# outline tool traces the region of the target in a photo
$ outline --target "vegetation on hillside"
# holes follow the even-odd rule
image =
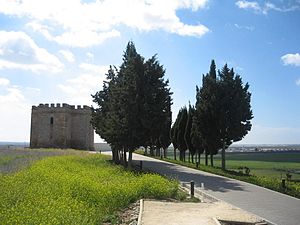
[[[113,220],[117,211],[140,198],[165,198],[176,197],[178,189],[178,183],[174,181],[170,181],[158,175],[152,174],[137,174],[127,171],[120,167],[111,165],[107,160],[108,158],[101,155],[82,154],[80,155],[58,156],[48,157],[34,163],[28,168],[15,173],[6,175],[0,174],[0,218],[1,224],[100,224],[105,221],[109,221]]]

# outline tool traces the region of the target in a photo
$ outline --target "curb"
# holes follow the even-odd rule
[[[206,193],[198,188],[199,187],[195,187],[195,194],[199,196],[201,200],[201,201],[208,200],[212,202],[223,201],[219,199],[207,193]],[[190,189],[189,182],[183,182],[181,183],[181,187],[183,187],[189,194]]]
[[[205,191],[198,188],[195,188],[195,195],[196,197],[200,196],[201,201],[205,201],[205,199],[210,201],[213,202],[224,202],[227,204],[234,206],[234,207],[246,212],[247,213],[251,214],[259,218],[260,218],[269,225],[279,225],[277,224],[272,222],[264,218],[246,210],[240,208],[224,201],[217,198],[209,194],[204,192]],[[189,188],[189,182],[182,182],[181,185],[182,188],[189,193],[190,189]],[[215,218],[213,218],[217,225],[221,225],[219,221]]]
[[[140,205],[139,214],[138,218],[137,225],[142,225],[142,219],[143,205],[143,199],[140,199]]]

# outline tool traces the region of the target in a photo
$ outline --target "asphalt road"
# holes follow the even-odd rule
[[[217,198],[247,211],[255,214],[277,225],[300,225],[300,200],[286,195],[263,188],[255,185],[216,175],[189,168],[140,155],[134,154],[133,159],[135,164],[139,164],[140,159],[143,161],[143,169],[149,170],[169,177],[178,179],[181,182],[189,182],[193,179],[196,186],[200,187],[202,182],[204,185],[204,192],[205,192]]]

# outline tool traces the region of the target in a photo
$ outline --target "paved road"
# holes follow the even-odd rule
[[[177,179],[181,182],[189,182],[194,179],[196,185],[200,186],[201,183],[204,183],[204,192],[205,192],[217,198],[247,211],[255,214],[277,225],[300,225],[300,200],[289,196],[247,183],[224,177],[215,175],[174,164],[154,159],[140,155],[134,154],[133,158],[136,165],[141,159],[143,162],[143,169],[149,170]]]

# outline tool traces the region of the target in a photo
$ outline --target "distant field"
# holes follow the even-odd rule
[[[117,223],[118,219],[116,212],[134,202],[140,198],[171,198],[178,197],[178,183],[154,174],[138,174],[124,170],[121,166],[112,165],[108,160],[110,157],[98,154],[90,154],[82,151],[62,150],[49,150],[26,150],[18,151],[12,150],[6,151],[0,150],[0,166],[5,169],[0,172],[0,224],[101,224],[105,222],[113,222]],[[17,164],[22,163],[19,168]]]
[[[71,150],[67,150],[43,149],[32,149],[16,148],[18,149],[10,148],[3,148],[1,149],[0,150],[0,174],[3,173],[5,174],[14,172],[18,171],[27,167],[37,160],[39,160],[46,157],[58,155],[80,154],[80,151]]]
[[[252,174],[260,176],[265,176],[277,178],[286,178],[286,173],[289,172],[292,176],[293,179],[300,179],[300,153],[274,153],[271,152],[267,153],[228,153],[226,158],[227,168],[237,170],[241,166],[245,166],[250,168]],[[221,166],[221,159],[219,154],[215,161],[216,165]]]
[[[261,176],[265,176],[277,178],[285,178],[288,170],[292,174],[292,179],[300,179],[300,152],[294,153],[268,152],[252,152],[250,153],[226,153],[226,163],[227,169],[231,169],[236,170],[241,166],[245,166],[250,168],[251,172],[249,173]],[[219,154],[214,156],[214,160],[215,166],[221,167],[221,155]],[[168,157],[173,158],[173,151],[169,149],[168,153]],[[201,164],[204,164],[204,155],[202,155],[201,160]],[[179,153],[176,154],[179,156]],[[188,159],[188,157],[185,158]]]

